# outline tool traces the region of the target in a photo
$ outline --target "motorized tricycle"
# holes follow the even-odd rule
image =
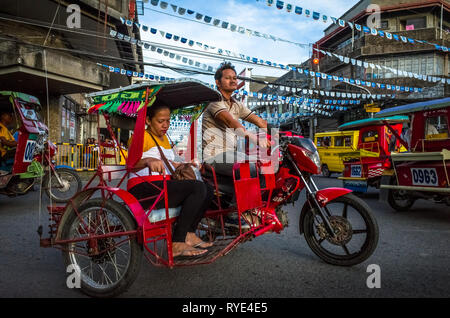
[[[201,174],[204,182],[211,182],[215,190],[214,200],[198,227],[198,236],[214,244],[208,249],[208,253],[193,257],[173,257],[172,246],[172,229],[180,212],[180,208],[168,208],[170,196],[167,191],[167,182],[171,176],[160,176],[164,186],[154,198],[156,203],[145,211],[138,200],[126,190],[131,184],[125,185],[127,178],[142,155],[147,108],[160,104],[170,106],[173,116],[188,118],[192,122],[186,154],[190,160],[195,152],[196,122],[209,102],[220,100],[220,93],[197,80],[185,79],[176,81],[143,83],[117,89],[91,94],[92,106],[88,112],[102,114],[108,126],[113,121],[135,119],[133,138],[129,149],[126,167],[104,165],[103,156],[95,177],[66,205],[48,207],[50,215],[50,237],[41,239],[41,246],[61,249],[67,266],[78,269],[81,281],[81,290],[88,295],[98,297],[111,297],[124,292],[134,281],[139,271],[142,256],[156,266],[176,267],[212,263],[242,243],[266,233],[280,233],[287,224],[287,215],[282,211],[282,207],[297,200],[300,191],[306,189],[306,202],[299,210],[299,230],[314,253],[327,263],[343,266],[350,266],[363,262],[374,252],[378,241],[378,225],[369,207],[347,189],[333,188],[319,190],[311,176],[320,173],[320,160],[314,142],[290,132],[280,133],[279,144],[268,150],[277,159],[276,166],[266,161],[242,161],[234,164],[231,187],[227,177],[217,174],[212,166],[202,165]],[[227,227],[224,217],[237,212],[239,227]],[[153,208],[162,199],[166,208],[158,209]],[[243,229],[243,221],[249,225],[248,229]],[[109,129],[111,136],[115,140],[113,129]]]
[[[392,154],[392,168],[383,172],[380,200],[387,201],[392,208],[398,211],[408,211],[417,199],[427,199],[450,206],[450,133],[449,129],[450,115],[450,98],[415,103],[382,110],[374,116],[382,118],[382,117],[400,114],[409,115],[411,119],[411,132],[405,135],[409,138],[396,137],[408,148],[410,152]]]
[[[391,168],[391,163],[390,158],[392,153],[407,150],[403,148],[400,142],[395,136],[402,134],[403,124],[409,121],[408,116],[397,116],[388,118],[370,118],[347,123],[337,127],[342,131],[359,129],[359,139],[356,151],[351,151],[339,153],[344,163],[343,177],[339,177],[343,182],[344,187],[353,191],[363,193],[367,192],[368,187],[374,187],[378,189],[380,185],[381,177],[384,171]]]
[[[0,91],[0,111],[14,114],[15,130],[17,144],[16,149],[9,149],[15,153],[9,158],[5,158],[0,164],[0,169],[3,173],[0,177],[0,193],[10,196],[22,195],[25,194],[33,188],[34,184],[42,182],[43,188],[49,197],[56,202],[66,202],[75,194],[81,190],[81,179],[74,170],[61,167],[56,167],[53,163],[52,159],[56,152],[57,148],[52,142],[48,140],[48,128],[43,122],[40,116],[41,105],[36,97],[24,93],[7,91]]]

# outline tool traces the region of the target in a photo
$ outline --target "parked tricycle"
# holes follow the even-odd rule
[[[411,130],[401,142],[409,147],[409,152],[392,154],[393,167],[383,173],[381,188],[381,200],[387,201],[392,208],[398,211],[408,211],[417,199],[428,199],[450,206],[450,133],[449,129],[450,115],[450,98],[415,103],[383,110],[374,116],[381,118],[399,114],[411,116]]]
[[[144,210],[138,200],[127,191],[126,180],[141,156],[147,108],[161,104],[171,107],[172,116],[190,118],[191,124],[189,147],[186,153],[191,160],[195,150],[196,122],[209,102],[221,100],[220,93],[196,80],[187,79],[158,83],[143,83],[117,89],[91,94],[92,104],[89,113],[103,115],[108,126],[113,121],[136,119],[126,167],[109,166],[104,164],[102,156],[96,175],[67,205],[48,207],[52,223],[50,227],[50,237],[41,239],[41,246],[61,249],[67,266],[71,265],[78,269],[81,279],[81,290],[88,295],[98,297],[112,297],[124,292],[134,281],[139,271],[142,256],[156,266],[176,267],[212,263],[242,243],[266,233],[280,233],[287,224],[287,216],[281,207],[296,201],[301,190],[306,189],[306,203],[299,209],[299,230],[314,253],[326,262],[334,265],[349,266],[361,263],[374,252],[378,241],[378,225],[369,207],[347,189],[333,188],[319,190],[311,176],[320,173],[320,160],[314,142],[290,132],[279,133],[279,145],[263,150],[272,153],[277,160],[277,165],[267,161],[239,162],[234,165],[230,188],[226,177],[216,173],[213,167],[203,164],[201,170],[203,182],[211,182],[215,190],[214,200],[198,227],[198,236],[204,240],[213,243],[206,254],[193,257],[173,257],[172,244],[172,229],[180,212],[180,208],[168,208],[170,197],[167,191],[168,175],[162,175],[163,185],[151,208]],[[238,213],[239,227],[227,227],[223,218],[232,213]],[[159,200],[164,200],[166,207],[158,210],[153,208]],[[244,230],[242,221],[248,223],[249,228]],[[113,130],[109,129],[111,136],[115,140]]]
[[[3,173],[0,177],[0,193],[10,196],[22,195],[25,194],[33,188],[34,184],[42,182],[43,188],[47,194],[53,201],[61,203],[66,202],[81,190],[81,180],[77,173],[72,169],[60,167],[55,167],[52,159],[56,153],[57,148],[52,142],[48,140],[48,128],[43,122],[40,115],[41,107],[39,100],[35,97],[24,93],[7,91],[0,91],[0,112],[14,114],[12,118],[15,125],[15,131],[17,146],[8,150],[13,154],[2,160],[0,164],[0,169]]]
[[[357,150],[348,152],[338,153],[344,162],[343,176],[338,178],[343,180],[344,187],[353,191],[363,193],[367,192],[368,187],[374,187],[378,189],[380,185],[381,177],[384,171],[391,168],[391,163],[390,158],[392,153],[406,150],[395,136],[402,134],[403,124],[409,121],[407,116],[396,116],[388,118],[370,118],[356,121],[344,124],[338,127],[339,130],[352,130],[359,129],[359,138]]]

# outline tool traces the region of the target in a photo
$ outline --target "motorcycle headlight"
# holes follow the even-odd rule
[[[307,157],[316,165],[319,170],[321,166],[321,164],[320,157],[318,152],[312,152],[305,150],[304,152]]]

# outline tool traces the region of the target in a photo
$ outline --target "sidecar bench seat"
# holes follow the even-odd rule
[[[162,209],[156,209],[152,210],[150,214],[148,215],[148,219],[150,223],[154,223],[166,220],[166,212],[165,208],[160,208]],[[175,217],[179,216],[181,210],[181,206],[180,206],[173,208],[169,208],[169,218],[175,218]]]

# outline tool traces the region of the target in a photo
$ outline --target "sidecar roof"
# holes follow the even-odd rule
[[[189,106],[195,106],[221,100],[221,94],[216,90],[210,87],[209,85],[195,79],[185,78],[171,81],[157,82],[153,81],[140,83],[120,88],[93,93],[87,95],[91,100],[91,106],[88,111],[90,113],[106,113],[123,115],[131,117],[135,117],[140,108],[142,108],[147,98],[146,93],[148,88],[149,92],[148,100],[150,105],[167,105],[172,111]]]
[[[377,118],[380,117],[409,114],[417,112],[426,111],[445,108],[450,107],[450,97],[432,100],[427,101],[414,103],[385,109],[379,112],[373,116]]]
[[[409,117],[407,116],[391,116],[393,117],[372,118],[364,119],[346,123],[338,127],[338,130],[342,131],[345,130],[357,129],[368,126],[372,126],[385,125],[385,123],[391,124],[395,124],[400,123],[409,122]]]
[[[0,91],[0,95],[8,97],[12,96],[13,98],[17,98],[22,100],[26,102],[40,105],[39,99],[31,95],[19,92],[9,91]]]

